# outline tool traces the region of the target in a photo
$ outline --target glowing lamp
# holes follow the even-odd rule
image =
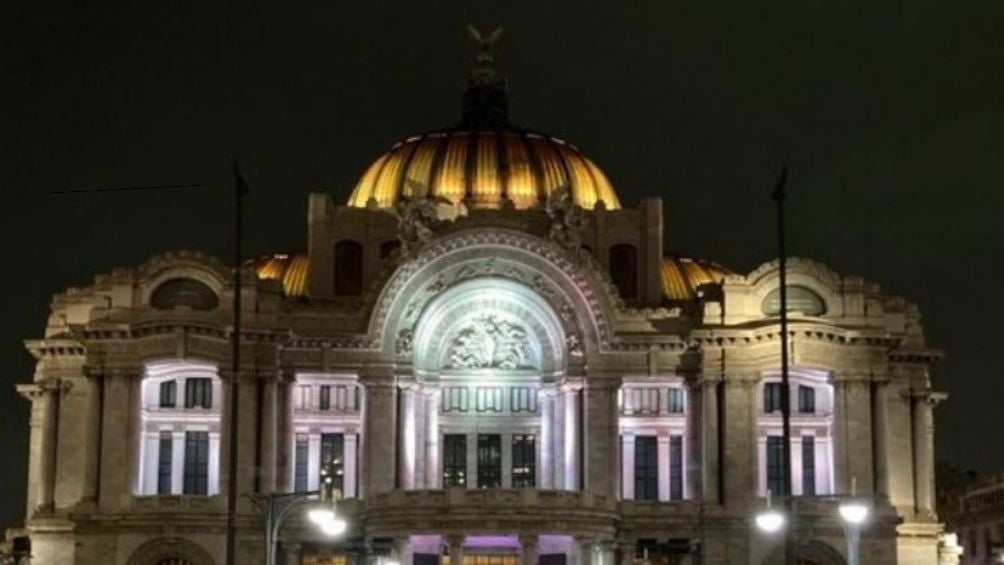
[[[774,533],[778,531],[784,526],[785,518],[782,512],[769,508],[757,514],[755,521],[758,528],[765,533]]]
[[[861,524],[867,519],[869,512],[868,506],[861,502],[853,501],[841,503],[838,510],[841,517],[847,524],[856,526]]]
[[[310,509],[307,514],[309,519],[315,524],[319,526],[322,526],[327,523],[334,521],[336,517],[334,510],[331,508],[318,507],[320,508],[316,508]]]

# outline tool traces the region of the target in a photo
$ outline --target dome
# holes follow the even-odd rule
[[[601,199],[609,210],[619,208],[620,202],[605,174],[588,158],[583,155],[573,146],[561,140],[535,133],[512,130],[480,131],[457,129],[412,137],[397,144],[369,167],[356,186],[349,200],[350,206],[365,207],[372,197],[379,207],[391,207],[402,197],[411,197],[416,187],[428,187],[430,195],[444,198],[455,205],[462,202],[472,208],[499,208],[507,197],[517,209],[533,208],[544,202],[553,190],[562,186],[569,186],[575,203],[585,209],[592,209]]]
[[[259,257],[246,262],[247,266],[256,272],[259,279],[266,280],[277,280],[281,282],[284,294],[291,297],[303,297],[307,295],[308,284],[309,262],[306,253],[280,253]]]

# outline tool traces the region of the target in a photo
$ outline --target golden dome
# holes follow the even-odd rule
[[[697,297],[697,289],[701,284],[720,283],[726,275],[733,274],[729,270],[716,263],[708,261],[686,257],[666,256],[663,260],[661,275],[663,294],[667,300],[689,300]]]
[[[302,297],[307,295],[309,266],[309,262],[305,253],[296,253],[288,254],[284,253],[264,256],[248,261],[247,265],[255,271],[260,280],[280,280],[285,295],[293,297]]]
[[[601,199],[608,209],[617,209],[621,205],[612,186],[602,171],[573,146],[561,140],[533,133],[513,130],[479,131],[461,129],[411,137],[393,147],[370,166],[356,186],[349,200],[350,206],[365,207],[372,197],[379,207],[391,207],[402,197],[411,196],[416,186],[429,187],[429,195],[445,198],[455,205],[463,202],[470,208],[499,208],[505,198],[509,198],[518,210],[540,205],[556,187],[570,186],[575,203],[585,209],[592,209]]]

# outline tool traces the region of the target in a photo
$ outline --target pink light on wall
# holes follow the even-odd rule
[[[464,548],[513,548],[517,549],[521,547],[519,540],[517,535],[514,534],[510,535],[476,536],[467,536],[464,544]]]

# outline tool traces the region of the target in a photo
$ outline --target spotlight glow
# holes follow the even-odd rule
[[[860,525],[867,519],[869,512],[868,506],[860,502],[851,501],[840,504],[838,509],[841,517],[844,521],[851,525]]]
[[[331,508],[311,508],[307,514],[309,519],[316,525],[321,526],[336,519],[336,516],[334,512]]]
[[[784,526],[785,518],[781,512],[771,509],[767,509],[757,514],[755,520],[757,527],[762,531],[768,533],[774,533],[778,531]]]
[[[331,519],[319,525],[321,531],[326,535],[333,537],[342,534],[347,528],[347,523],[342,519],[333,516]]]

